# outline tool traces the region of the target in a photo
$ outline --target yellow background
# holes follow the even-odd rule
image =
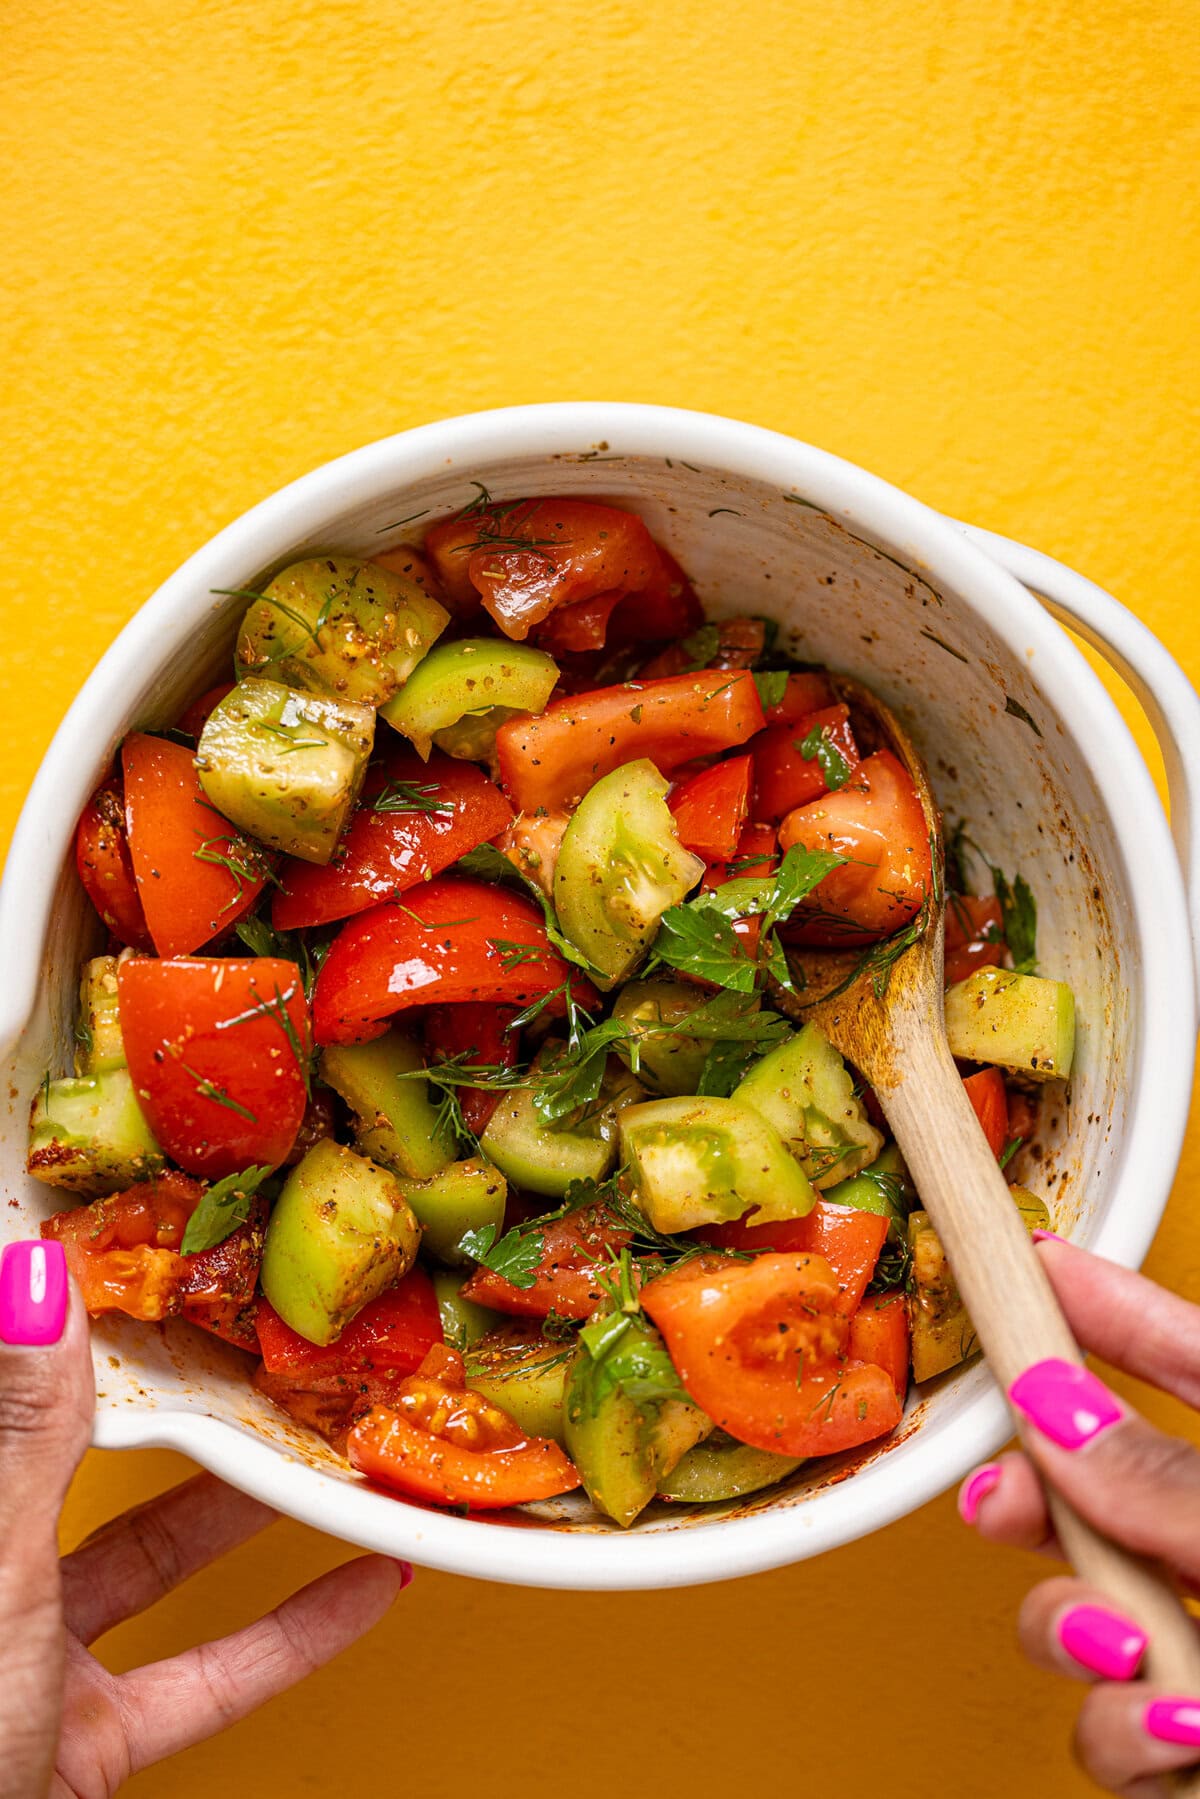
[[[1200,164],[1200,19],[1193,0],[850,0],[611,0],[611,4],[350,0],[17,0],[6,15],[1,122],[9,184],[0,275],[11,342],[4,400],[0,821],[6,833],[64,704],[119,626],[187,553],[250,503],[320,460],[404,426],[471,408],[564,396],[645,399],[725,412],[803,436],[873,468],[934,504],[1058,553],[1133,605],[1193,673],[1200,664],[1197,169]],[[1085,1791],[1065,1748],[1076,1690],[1025,1669],[1012,1643],[1015,1608],[1038,1564],[984,1548],[958,1524],[948,1497],[885,1533],[812,1564],[719,1588],[660,1595],[547,1596],[422,1574],[372,1639],[253,1720],[133,1784],[138,1794],[338,1795],[391,1790],[436,1799],[786,1791],[1055,1799]],[[288,1522],[108,1640],[113,1665],[130,1665],[245,1621],[343,1552]],[[174,1457],[92,1456],[68,1506],[68,1537],[182,1474]],[[1150,1268],[1200,1300],[1196,1135]]]

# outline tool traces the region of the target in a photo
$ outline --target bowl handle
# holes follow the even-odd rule
[[[1032,591],[1060,623],[1068,626],[1099,652],[1133,690],[1144,709],[1163,753],[1169,795],[1171,829],[1183,876],[1192,940],[1194,965],[1200,979],[1200,802],[1195,785],[1200,776],[1200,697],[1182,669],[1155,635],[1130,611],[1098,585],[1045,554],[981,528],[960,523],[959,528],[983,551]]]

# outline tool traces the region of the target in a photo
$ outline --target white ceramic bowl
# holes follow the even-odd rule
[[[1194,960],[1184,883],[1163,812],[1136,746],[1099,680],[1023,581],[1109,654],[1139,690],[1165,743],[1178,840],[1195,891],[1188,770],[1200,767],[1200,708],[1185,677],[1154,638],[1106,594],[1035,553],[954,524],[875,477],[808,445],[747,425],[680,411],[608,403],[515,408],[421,427],[335,460],[260,503],[192,557],[137,614],[90,676],[50,746],[14,837],[0,900],[0,1052],[7,1066],[3,1236],[32,1235],[57,1198],[23,1174],[27,1105],[44,1072],[68,1068],[78,963],[98,939],[69,855],[74,818],[128,729],[163,725],[225,669],[241,603],[213,591],[251,587],[280,564],[320,546],[366,555],[421,532],[427,520],[464,504],[478,479],[497,497],[556,492],[607,496],[635,507],[687,568],[712,612],[759,611],[781,620],[785,644],[870,682],[906,721],[927,758],[946,814],[964,816],[995,863],[1027,875],[1038,895],[1043,966],[1073,984],[1079,1006],[1078,1061],[1068,1097],[1049,1111],[1036,1156],[1024,1150],[1023,1177],[1050,1201],[1058,1227],[1115,1260],[1137,1265],[1156,1231],[1186,1126],[1195,1039]],[[176,1448],[282,1511],[349,1541],[446,1570],[504,1581],[578,1588],[665,1586],[752,1573],[824,1551],[892,1521],[944,1489],[1007,1436],[1006,1412],[985,1367],[978,1362],[922,1391],[894,1442],[799,1474],[785,1489],[714,1513],[657,1506],[629,1533],[605,1526],[578,1499],[555,1502],[494,1522],[426,1512],[368,1489],[316,1439],[292,1426],[251,1390],[239,1355],[182,1324],[151,1328],[118,1318],[95,1328],[98,1446]]]

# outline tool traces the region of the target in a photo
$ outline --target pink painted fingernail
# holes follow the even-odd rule
[[[1051,1241],[1062,1243],[1068,1242],[1065,1238],[1052,1231],[1044,1229],[1036,1229],[1031,1233],[1033,1242]]]
[[[1200,1700],[1178,1697],[1169,1697],[1156,1700],[1147,1707],[1143,1715],[1143,1726],[1149,1735],[1161,1741],[1192,1747],[1200,1745]]]
[[[400,1571],[400,1584],[399,1591],[404,1591],[412,1582],[414,1578],[414,1570],[411,1564],[402,1560],[398,1560],[397,1565]]]
[[[990,1463],[981,1466],[969,1477],[960,1490],[958,1498],[958,1508],[960,1516],[967,1525],[974,1525],[981,1501],[997,1487],[1001,1477],[999,1464]]]
[[[61,1242],[33,1240],[8,1244],[0,1257],[0,1341],[16,1346],[45,1346],[58,1342],[63,1334],[68,1306],[68,1284],[66,1262]]]
[[[1009,1386],[1009,1399],[1043,1435],[1063,1449],[1077,1450],[1123,1417],[1121,1407],[1100,1379],[1088,1369],[1059,1358],[1047,1358],[1026,1370]]]
[[[1060,1642],[1069,1655],[1084,1668],[1105,1680],[1127,1681],[1135,1675],[1148,1643],[1147,1635],[1135,1623],[1115,1612],[1093,1605],[1078,1605],[1064,1613],[1058,1623],[1057,1630]]]

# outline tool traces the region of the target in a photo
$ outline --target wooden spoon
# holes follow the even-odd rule
[[[790,950],[798,998],[775,986],[774,1003],[794,1017],[817,1022],[841,1054],[854,1064],[873,1086],[950,1263],[993,1373],[1004,1391],[1026,1367],[1050,1356],[1078,1363],[1083,1360],[965,1091],[946,1040],[943,1009],[944,869],[941,823],[923,763],[893,714],[860,684],[838,676],[838,696],[851,707],[861,746],[890,748],[915,781],[933,848],[935,889],[926,900],[925,927],[876,978],[859,951]],[[1200,1696],[1200,1638],[1163,1570],[1108,1541],[1052,1491],[1046,1495],[1058,1538],[1079,1574],[1106,1594],[1150,1636],[1142,1673],[1168,1692]],[[1200,1795],[1199,1769],[1183,1777],[1179,1790]],[[1014,1414],[1018,1435],[1026,1435],[1025,1423]]]

